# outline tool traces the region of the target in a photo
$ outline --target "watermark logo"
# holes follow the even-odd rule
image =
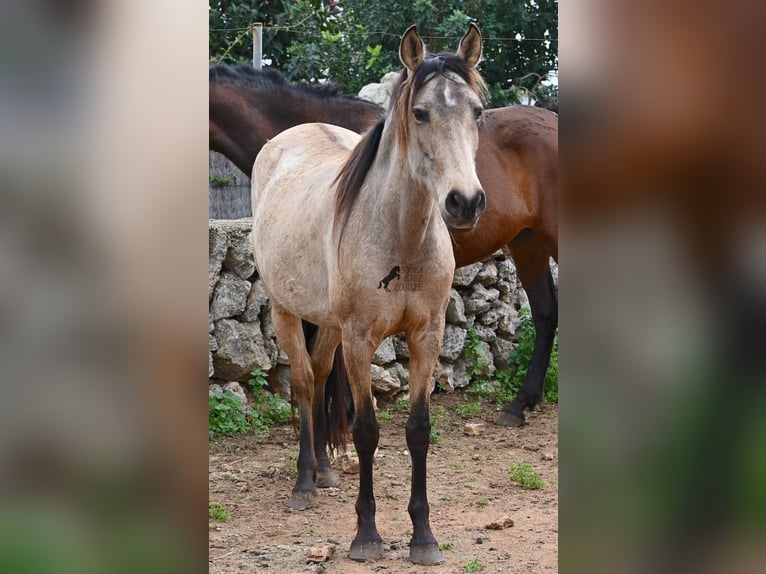
[[[397,281],[392,286],[394,291],[421,291],[423,287],[423,265],[403,265],[393,267],[389,273],[380,281],[377,288],[383,288],[385,291],[390,292],[389,284],[393,281]]]

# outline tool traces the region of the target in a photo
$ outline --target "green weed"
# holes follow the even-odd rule
[[[475,559],[466,564],[465,568],[465,572],[470,573],[477,573],[482,571],[484,567],[482,563]]]
[[[223,505],[214,503],[209,506],[209,517],[213,520],[219,522],[226,522],[229,517],[229,512]]]
[[[477,416],[481,413],[481,405],[480,401],[476,401],[472,402],[465,402],[458,404],[455,408],[455,413],[459,416],[464,419],[468,419]]]
[[[232,179],[229,175],[219,176],[214,176],[210,175],[209,180],[210,184],[214,187],[222,187],[230,185],[232,183]]]
[[[392,413],[390,411],[386,410],[382,410],[377,412],[376,416],[379,421],[385,421],[383,422],[391,421],[393,417]]]
[[[448,550],[453,550],[454,548],[453,544],[449,543],[439,543],[438,546],[439,550],[447,551]]]
[[[487,499],[485,498],[481,498],[476,501],[476,505],[480,507],[484,507],[488,505],[489,503]]]
[[[538,475],[529,464],[515,464],[510,467],[509,478],[512,482],[518,483],[522,488],[529,489],[542,489],[545,485]]]

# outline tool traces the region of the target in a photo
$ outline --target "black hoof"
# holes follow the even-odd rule
[[[412,563],[420,565],[436,565],[442,563],[444,560],[442,553],[439,549],[437,544],[425,544],[427,545],[410,546],[410,553],[409,558]]]
[[[339,475],[334,469],[331,468],[325,471],[318,471],[314,482],[315,486],[321,488],[336,487],[340,486],[341,482]]]
[[[384,555],[384,550],[382,540],[376,540],[378,541],[362,542],[352,542],[349,556],[351,560],[360,561],[373,561],[382,558]]]
[[[306,510],[317,506],[317,497],[315,492],[303,491],[293,491],[289,504],[289,507],[295,510]]]
[[[511,411],[502,410],[498,416],[495,422],[497,425],[509,427],[522,427],[525,423],[525,418],[523,412],[520,415],[509,412]]]

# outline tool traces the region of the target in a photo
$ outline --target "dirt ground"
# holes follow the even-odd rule
[[[230,512],[227,522],[209,522],[209,573],[216,574],[261,571],[276,574],[290,574],[298,572],[358,573],[377,572],[385,574],[439,572],[530,573],[557,572],[558,542],[558,459],[557,406],[545,405],[527,416],[527,426],[515,429],[494,426],[494,406],[485,402],[479,415],[464,420],[453,410],[464,398],[461,392],[433,394],[432,405],[441,405],[445,411],[435,421],[440,443],[431,445],[428,458],[428,486],[432,529],[439,543],[452,546],[444,551],[444,563],[434,567],[416,566],[407,561],[411,524],[407,511],[411,470],[404,430],[407,413],[379,400],[379,408],[392,414],[391,420],[381,420],[381,436],[374,471],[378,529],[386,548],[385,558],[371,563],[356,563],[347,557],[355,531],[356,518],[354,504],[358,490],[358,475],[341,472],[341,487],[319,490],[319,506],[308,511],[293,511],[286,506],[294,483],[297,441],[291,427],[279,427],[262,440],[249,436],[214,439],[210,446],[209,479],[210,504],[221,504]],[[529,463],[546,485],[541,490],[526,490],[508,480],[509,468],[516,463]],[[335,545],[334,557],[320,564],[308,564],[305,553],[310,547]],[[480,436],[468,436],[462,431],[466,422],[484,423]],[[500,530],[487,529],[488,524],[510,516],[514,525]],[[342,460],[334,464],[340,473]]]

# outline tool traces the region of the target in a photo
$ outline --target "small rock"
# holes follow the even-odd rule
[[[305,551],[306,563],[318,563],[330,560],[334,557],[336,545],[332,544],[322,544],[322,545],[310,547]]]
[[[476,544],[483,544],[484,540],[482,537],[477,537],[475,540]]]
[[[514,524],[513,520],[507,516],[500,517],[501,518],[486,525],[486,528],[492,530],[501,530],[513,526]]]
[[[555,460],[554,459],[554,454],[549,452],[543,452],[541,455],[541,459],[547,461]]]
[[[476,436],[480,435],[483,429],[484,423],[465,423],[463,430],[464,434],[470,436]]]
[[[347,474],[359,474],[360,470],[359,461],[358,457],[353,457],[347,453],[341,456],[340,460],[342,471]]]

